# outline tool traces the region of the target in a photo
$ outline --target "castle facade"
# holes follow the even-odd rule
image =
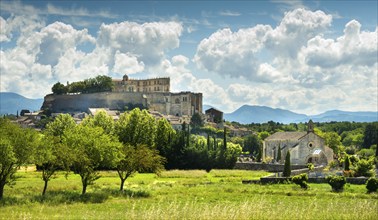
[[[122,79],[113,79],[114,87],[113,91],[116,92],[151,92],[155,93],[170,92],[170,78],[168,77],[159,78],[147,79],[131,79],[126,75],[124,75]]]

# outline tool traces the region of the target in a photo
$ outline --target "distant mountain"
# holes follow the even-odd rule
[[[367,122],[378,121],[378,112],[352,112],[336,110],[331,110],[333,111],[328,111],[318,115],[308,116],[311,118],[315,121],[320,122],[341,121],[346,121],[363,122]]]
[[[254,106],[244,105],[235,111],[231,113],[225,113],[224,116],[225,120],[230,121],[235,121],[243,124],[256,123],[263,123],[269,121],[273,121],[282,123],[286,124],[291,123],[306,122],[311,119],[317,122],[344,121],[365,122],[369,122],[378,121],[378,112],[351,112],[335,110],[326,112],[318,115],[306,116],[308,115],[295,113],[287,110],[279,109],[274,109],[269,107],[261,106]]]
[[[7,92],[0,92],[0,115],[7,114],[14,114],[14,115],[18,112],[20,113],[22,109],[26,109],[31,111],[35,111],[40,109],[44,100],[42,99],[29,99],[25,97],[15,93]]]
[[[235,121],[243,124],[256,123],[261,123],[269,121],[273,121],[283,123],[288,123],[300,120],[308,116],[303,114],[298,114],[287,110],[279,109],[274,109],[269,107],[261,106],[254,106],[244,105],[232,113],[224,113],[224,118],[228,121]]]

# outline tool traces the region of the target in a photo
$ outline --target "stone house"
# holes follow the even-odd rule
[[[290,151],[291,160],[291,164],[303,164],[312,163],[318,165],[323,164],[327,164],[333,160],[333,150],[325,145],[325,140],[316,134],[314,132],[313,122],[310,120],[308,124],[308,132],[277,132],[270,136],[265,139],[263,143],[263,159],[265,160],[269,157],[273,159],[277,159],[278,150],[281,149],[281,161],[277,162],[283,162],[288,151]]]
[[[207,117],[207,121],[210,122],[219,123],[223,122],[223,112],[219,110],[214,108],[210,108],[205,111],[205,113]]]

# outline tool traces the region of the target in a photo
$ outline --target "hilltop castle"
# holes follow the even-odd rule
[[[114,89],[110,92],[87,93],[75,94],[61,94],[63,95],[50,94],[45,96],[42,109],[48,109],[54,113],[68,113],[87,112],[89,108],[107,108],[121,111],[135,107],[140,107],[166,115],[172,115],[182,117],[190,117],[195,113],[202,113],[202,93],[184,92],[174,93],[170,92],[170,78],[136,79],[131,79],[125,74],[122,79],[113,79]]]

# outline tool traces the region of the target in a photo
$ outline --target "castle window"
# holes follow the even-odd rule
[[[186,102],[187,101],[187,97],[183,97],[183,102]]]
[[[176,98],[175,101],[176,104],[179,104],[180,102],[179,98]]]

